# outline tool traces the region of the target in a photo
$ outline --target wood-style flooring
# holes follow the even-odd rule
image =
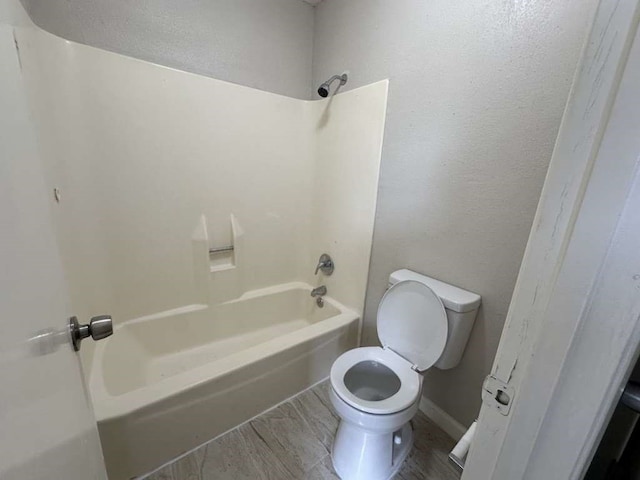
[[[339,478],[333,470],[330,453],[334,434],[339,420],[332,407],[328,396],[330,383],[324,382],[202,446],[198,449],[152,473],[146,480],[334,480]],[[448,454],[455,442],[420,411],[413,421],[415,438],[413,449],[396,478],[402,480],[459,480],[459,474],[448,461]]]

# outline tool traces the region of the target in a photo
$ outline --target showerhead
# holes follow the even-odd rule
[[[328,96],[329,90],[329,85],[325,83],[323,83],[318,89],[317,91],[320,97],[326,98]]]
[[[329,95],[330,87],[331,83],[336,80],[340,80],[340,85],[346,84],[348,77],[346,73],[341,74],[343,75],[335,75],[320,85],[317,91],[319,96],[325,98]]]

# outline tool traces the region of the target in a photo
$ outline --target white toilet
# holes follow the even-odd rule
[[[331,401],[341,419],[332,450],[332,459],[335,470],[343,480],[388,480],[395,474],[412,448],[413,434],[410,421],[417,412],[422,389],[422,372],[433,366],[443,369],[453,368],[460,362],[482,298],[478,295],[405,269],[391,273],[388,289],[380,303],[377,316],[377,328],[382,347],[362,347],[345,352],[334,363],[331,370]]]

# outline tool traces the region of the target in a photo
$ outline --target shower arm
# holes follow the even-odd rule
[[[324,82],[324,84],[329,85],[330,85],[336,80],[340,80],[340,85],[342,85],[346,84],[348,78],[346,73],[339,75],[333,75],[331,78]]]

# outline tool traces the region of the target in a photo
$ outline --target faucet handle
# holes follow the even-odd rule
[[[323,274],[327,275],[331,275],[334,270],[334,265],[333,261],[329,255],[324,253],[319,257],[319,262],[315,270],[315,275],[317,275],[318,271],[322,271]]]

